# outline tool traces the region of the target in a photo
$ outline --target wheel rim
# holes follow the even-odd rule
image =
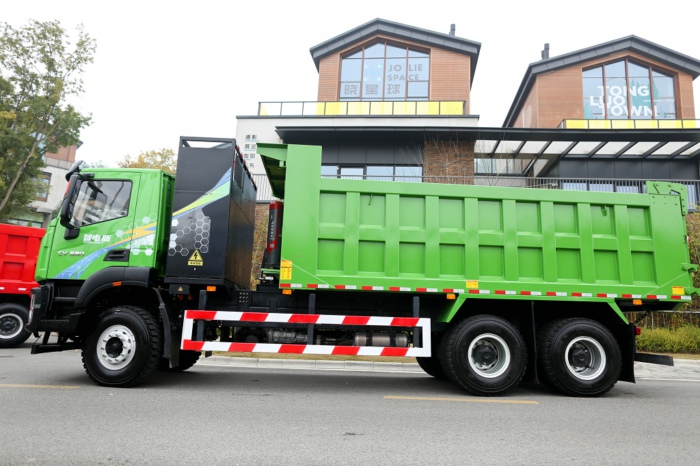
[[[98,340],[97,347],[97,351],[98,359],[101,365],[110,370],[118,370],[123,368],[129,364],[134,357],[136,345],[134,334],[128,327],[121,325],[115,325],[109,327],[103,331]]]
[[[21,317],[17,314],[13,313],[5,313],[0,318],[0,339],[10,339],[15,337],[20,334],[23,328],[22,321]]]
[[[509,368],[511,356],[509,348],[505,341],[500,337],[494,334],[482,334],[473,340],[470,345],[468,351],[468,359],[470,367],[479,375],[486,378],[494,378],[503,374]]]
[[[606,366],[606,357],[605,352],[601,344],[591,337],[578,337],[571,341],[566,348],[565,357],[566,366],[573,376],[581,380],[591,380],[597,378],[604,370]]]

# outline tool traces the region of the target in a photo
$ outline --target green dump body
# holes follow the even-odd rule
[[[693,289],[685,217],[687,211],[684,185],[649,181],[646,194],[611,193],[443,184],[394,182],[321,178],[321,147],[311,146],[258,144],[275,196],[284,200],[280,286],[284,288],[442,293],[456,293],[459,301],[469,298],[608,301],[633,299],[690,302]]]

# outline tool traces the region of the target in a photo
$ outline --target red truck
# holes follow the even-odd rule
[[[6,224],[0,224],[0,348],[13,347],[25,342],[31,333],[25,328],[28,318],[31,295],[31,289],[38,286],[34,279],[36,262],[39,251],[41,240],[45,233],[45,229]]]

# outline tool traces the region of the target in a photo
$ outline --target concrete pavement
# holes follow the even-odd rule
[[[254,368],[312,370],[343,370],[360,371],[421,373],[424,371],[415,363],[380,362],[351,360],[340,361],[334,360],[281,359],[263,358],[252,358],[221,356],[214,356],[207,358],[202,358],[197,364],[204,365],[235,367]],[[666,366],[647,363],[635,362],[635,376],[641,380],[661,380],[694,381],[700,382],[700,360],[674,359],[674,366]]]

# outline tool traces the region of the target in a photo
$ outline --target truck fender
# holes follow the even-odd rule
[[[146,267],[109,267],[98,271],[93,274],[84,282],[79,291],[75,302],[74,307],[79,308],[85,307],[101,292],[107,289],[111,289],[117,286],[134,286],[148,288],[151,274],[151,269]]]

